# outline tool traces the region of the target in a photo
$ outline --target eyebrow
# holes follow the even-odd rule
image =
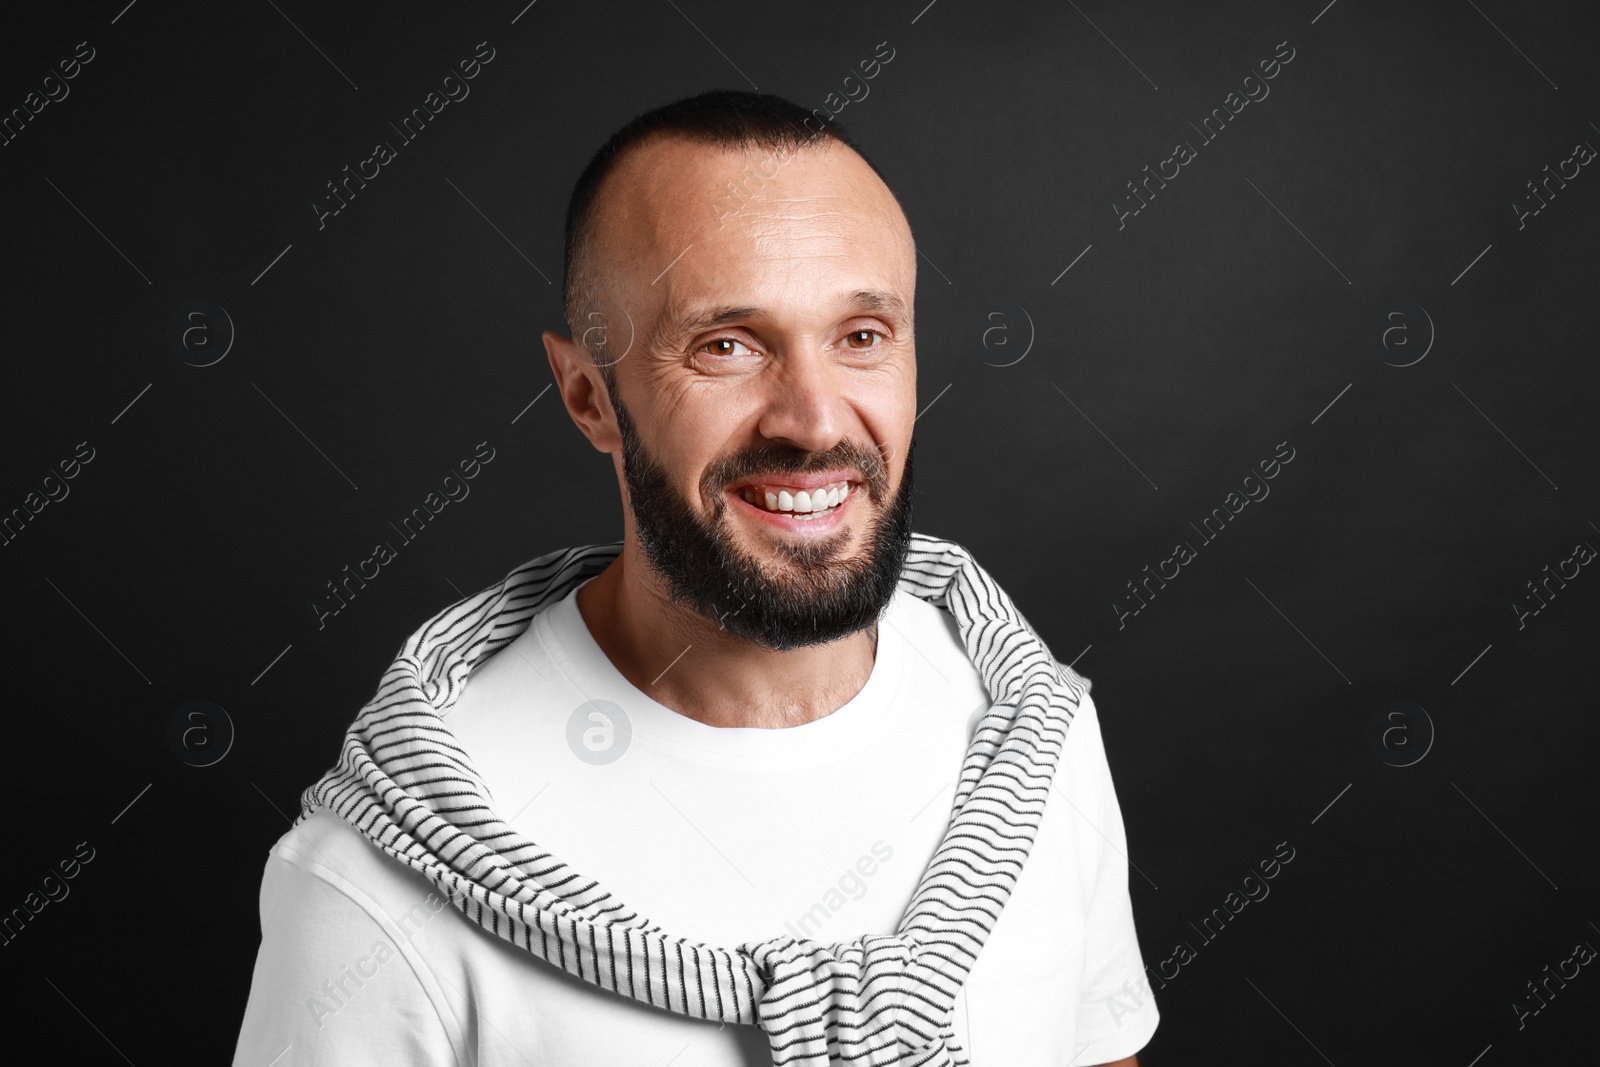
[[[689,312],[667,323],[662,335],[696,333],[753,317],[763,310],[754,306],[741,306],[723,305]],[[907,310],[905,302],[896,294],[874,290],[857,290],[847,296],[844,303],[858,312],[882,312],[905,317]]]

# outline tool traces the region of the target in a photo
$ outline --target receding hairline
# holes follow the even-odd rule
[[[903,217],[904,213],[897,198],[879,170],[854,143],[824,127],[822,131],[807,135],[797,132],[795,138],[757,137],[734,141],[727,141],[676,129],[652,131],[621,149],[609,162],[603,175],[577,217],[572,238],[571,260],[566,279],[568,291],[564,313],[575,338],[583,308],[595,306],[594,291],[600,283],[594,272],[595,246],[608,195],[615,196],[616,175],[643,152],[674,143],[692,146],[727,155],[745,155],[762,150],[785,159],[802,151],[825,152],[835,148],[844,149],[861,161],[877,179]]]

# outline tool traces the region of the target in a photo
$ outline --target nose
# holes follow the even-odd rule
[[[784,357],[766,384],[770,394],[757,428],[763,437],[811,452],[821,452],[836,445],[845,434],[847,409],[844,393],[844,372],[830,363],[822,353],[808,351],[800,355]]]

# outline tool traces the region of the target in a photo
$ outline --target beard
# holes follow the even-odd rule
[[[646,559],[667,583],[672,598],[737,636],[776,652],[835,641],[877,623],[896,590],[911,538],[912,445],[908,449],[900,488],[890,500],[887,466],[879,452],[845,440],[821,453],[784,446],[755,446],[723,456],[710,465],[700,481],[701,498],[709,502],[712,514],[703,521],[649,453],[614,388],[609,391],[623,445],[624,475],[638,538]],[[845,555],[851,528],[839,529],[832,536],[772,541],[781,565],[770,568],[738,546],[731,532],[725,488],[736,480],[754,475],[815,472],[843,466],[861,470],[876,516],[873,528],[863,555]]]

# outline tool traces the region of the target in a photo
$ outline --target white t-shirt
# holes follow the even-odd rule
[[[880,628],[875,662],[865,686],[837,712],[786,729],[710,728],[657,703],[623,677],[591,638],[573,593],[537,616],[522,634],[476,667],[446,719],[510,825],[673,934],[730,948],[787,933],[826,943],[893,932],[944,830],[972,728],[990,703],[949,614],[905,591],[897,591]],[[637,1003],[583,982],[482,929],[444,901],[423,876],[386,855],[337,817],[322,810],[276,843],[267,860],[260,897],[262,938],[234,1067],[446,1065],[453,1067],[770,1067],[767,1039],[756,1026],[716,1026]],[[1086,1067],[1130,1056],[1147,1043],[1160,1019],[1143,971],[1128,894],[1124,831],[1093,703],[1086,694],[1069,729],[1048,807],[1024,872],[955,1003],[954,1029],[976,1067]]]

